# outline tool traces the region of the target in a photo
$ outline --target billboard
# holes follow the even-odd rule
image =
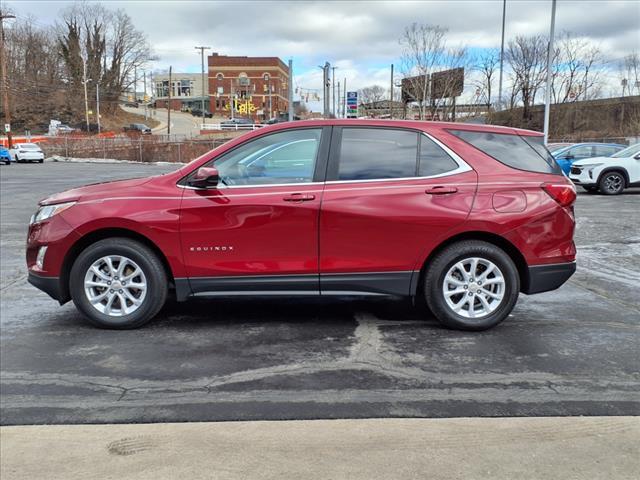
[[[452,69],[438,72],[428,75],[409,77],[402,79],[402,101],[406,103],[418,101],[428,101],[429,97],[433,99],[450,98],[462,95],[464,84],[464,67]]]

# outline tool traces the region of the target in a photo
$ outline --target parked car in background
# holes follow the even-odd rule
[[[572,143],[551,143],[547,145],[547,148],[552,154],[557,151],[573,145],[575,145]]]
[[[626,187],[640,186],[640,143],[638,143],[619,151],[609,157],[597,157],[574,162],[570,171],[569,178],[576,184],[591,192],[599,191],[604,194],[611,195],[621,194]]]
[[[13,148],[9,150],[11,155],[16,162],[36,162],[43,163],[44,159],[44,153],[40,147],[40,146],[34,143],[21,143],[19,144],[14,144]]]
[[[410,121],[331,120],[279,124],[261,128],[228,142],[177,171],[163,175],[87,186],[60,193],[41,201],[30,222],[26,255],[29,282],[64,304],[71,299],[88,320],[98,327],[122,329],[139,327],[157,315],[169,295],[182,302],[191,296],[351,296],[355,295],[423,298],[438,321],[450,328],[484,331],[508,317],[521,293],[532,294],[558,289],[575,271],[574,214],[575,188],[545,148],[541,133],[497,126]]]
[[[152,133],[151,128],[145,125],[146,124],[137,123],[133,123],[126,126],[123,128],[124,132],[131,134],[140,134],[149,135]]]
[[[57,125],[56,132],[58,134],[65,134],[73,132],[77,130],[73,128],[68,125],[64,124]]]
[[[568,176],[573,162],[587,158],[600,157],[602,156],[607,157],[625,148],[625,145],[609,143],[579,143],[554,151],[553,155],[563,172]]]
[[[249,126],[253,125],[254,121],[249,118],[240,117],[237,117],[224,121],[220,123],[220,129],[245,129]]]
[[[136,102],[125,102],[124,105],[126,107],[134,108],[138,108],[139,106],[140,105]]]
[[[195,108],[191,110],[191,114],[196,117],[202,117],[202,110],[200,109]],[[214,115],[210,112],[206,110],[204,112],[204,116],[207,118],[212,118],[213,116]]]
[[[0,162],[7,164],[5,165],[10,165],[13,160],[11,155],[8,149],[2,146],[0,146]]]

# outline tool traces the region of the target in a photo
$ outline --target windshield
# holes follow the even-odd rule
[[[19,145],[19,148],[27,150],[39,150],[39,149],[38,145],[34,144],[23,144]]]
[[[637,143],[626,148],[612,155],[611,154],[611,158],[620,158],[631,157],[635,155],[636,153],[640,152],[640,143]]]

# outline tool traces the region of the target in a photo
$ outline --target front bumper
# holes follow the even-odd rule
[[[32,272],[28,272],[28,282],[37,288],[46,293],[53,299],[58,301],[61,305],[65,303],[69,300],[62,291],[61,284],[58,277],[46,277],[38,275]]]
[[[533,294],[545,292],[557,289],[567,281],[573,274],[576,270],[576,261],[566,263],[543,265],[537,265],[528,267],[527,273],[522,288],[522,292],[526,294]]]

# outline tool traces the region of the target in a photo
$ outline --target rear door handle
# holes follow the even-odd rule
[[[295,202],[299,202],[310,201],[315,199],[315,195],[311,194],[294,193],[289,195],[288,195],[283,198],[284,201]]]
[[[427,188],[425,191],[426,194],[435,195],[439,195],[456,193],[459,190],[455,187],[435,186],[433,187]]]

